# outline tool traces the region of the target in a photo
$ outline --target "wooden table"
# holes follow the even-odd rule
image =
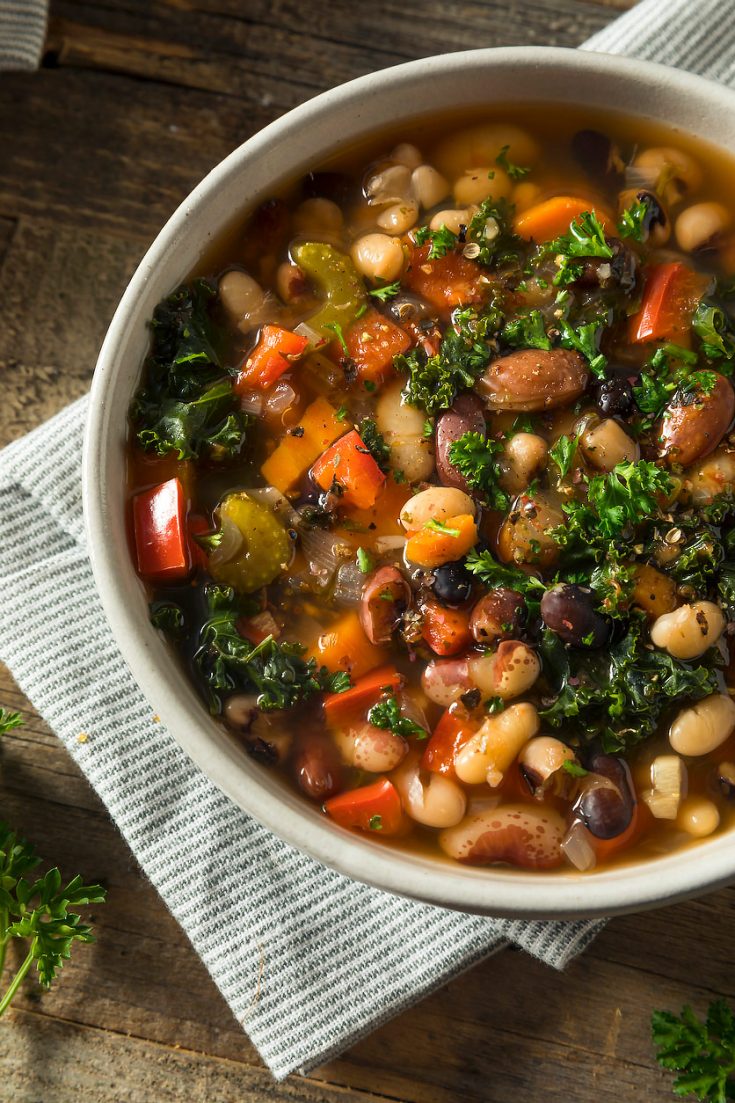
[[[109,885],[109,903],[98,911],[98,944],[82,948],[50,994],[28,984],[0,1026],[0,1102],[5,1103],[164,1103],[246,1103],[298,1099],[324,1103],[363,1103],[385,1099],[427,1103],[481,1100],[485,1103],[650,1103],[670,1099],[670,1079],[654,1067],[648,1025],[651,1009],[693,1002],[700,1010],[713,995],[733,996],[731,917],[735,893],[729,890],[686,905],[612,922],[587,953],[562,975],[509,950],[457,980],[310,1077],[274,1084],[179,929],[147,883],[89,785],[5,671],[0,670],[0,705],[22,710],[26,726],[2,746],[0,810],[70,875],[78,870]],[[46,53],[39,73],[0,77],[0,443],[11,441],[87,390],[100,342],[122,289],[147,245],[180,200],[211,166],[260,126],[318,92],[360,74],[409,59],[470,46],[531,43],[577,45],[632,0],[463,0],[356,4],[351,0],[58,0],[52,7]]]

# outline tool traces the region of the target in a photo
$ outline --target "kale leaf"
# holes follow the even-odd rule
[[[387,474],[390,469],[390,449],[373,418],[364,417],[358,427],[358,432],[365,446],[369,451],[383,473]]]

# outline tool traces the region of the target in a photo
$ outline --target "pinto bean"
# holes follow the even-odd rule
[[[708,393],[698,390],[683,395],[679,394],[667,408],[658,426],[659,454],[670,464],[689,465],[713,452],[721,442],[735,415],[735,393],[731,384],[723,376],[717,375],[715,385]],[[696,381],[699,376],[696,372],[691,378]]]
[[[307,796],[319,803],[338,792],[342,785],[342,770],[337,749],[331,738],[324,732],[309,732],[303,739],[292,760],[292,768],[298,785]]]
[[[423,670],[422,677],[422,687],[429,700],[446,708],[459,699],[466,692],[472,688],[469,672],[469,662],[467,658],[461,659],[439,659],[430,661]]]
[[[455,827],[445,829],[439,836],[440,847],[453,859],[470,865],[485,865],[504,863],[524,868],[549,869],[561,864],[563,856],[560,847],[565,831],[565,824],[561,816],[551,808],[509,804],[468,816]]]
[[[478,433],[484,438],[486,434],[486,425],[481,401],[475,394],[467,393],[458,397],[451,408],[440,415],[436,422],[435,435],[436,466],[439,479],[444,486],[457,488],[469,494],[470,489],[465,478],[450,461],[449,452],[450,446],[468,432]]]
[[[477,643],[488,645],[498,640],[511,639],[518,634],[526,619],[526,610],[524,598],[519,592],[505,587],[499,587],[482,596],[473,607],[470,616],[470,630]]]
[[[402,737],[386,729],[382,729],[367,721],[362,721],[336,733],[335,738],[345,764],[368,772],[377,773],[389,772],[400,764],[408,752],[408,745]]]
[[[525,411],[531,412],[567,406],[583,393],[589,374],[584,360],[577,352],[560,348],[549,350],[522,349],[495,360],[480,379],[476,389],[489,409],[496,410]]]
[[[370,642],[378,645],[388,643],[394,630],[397,626],[403,613],[411,603],[412,592],[409,584],[398,569],[392,566],[385,566],[373,571],[367,578],[363,586],[359,610],[360,622]]]
[[[497,541],[498,556],[505,563],[527,563],[544,568],[553,566],[559,556],[559,547],[550,534],[552,529],[563,523],[564,516],[561,510],[547,494],[539,493],[532,498],[526,495],[520,495],[513,504],[511,511],[501,527]]]
[[[496,651],[492,653],[486,652],[469,660],[469,672],[471,683],[480,690],[484,699],[499,697],[504,700],[510,700],[526,692],[538,679],[541,669],[540,662],[534,651],[525,643],[515,640],[506,640],[500,643]]]
[[[615,838],[624,832],[630,824],[636,803],[633,784],[629,769],[625,761],[612,755],[598,754],[592,760],[589,774],[584,780],[581,793],[574,807],[576,813],[586,827],[596,838],[605,839]]]

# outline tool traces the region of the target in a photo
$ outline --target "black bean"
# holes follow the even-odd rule
[[[595,593],[588,587],[570,584],[558,584],[545,592],[540,602],[540,611],[545,624],[565,642],[575,647],[599,648],[608,641],[610,629],[609,625],[603,616],[595,610]]]
[[[610,839],[621,835],[630,825],[636,803],[632,779],[627,765],[622,759],[612,755],[598,754],[590,761],[590,774],[584,779],[582,791],[574,806],[574,812],[595,838]]]
[[[467,570],[463,561],[454,561],[437,568],[434,572],[433,587],[434,595],[441,604],[451,606],[458,606],[468,600],[472,592],[473,580],[472,576]]]
[[[575,133],[571,142],[573,156],[590,177],[598,181],[604,181],[615,184],[622,179],[621,164],[619,152],[608,136],[594,129],[584,129]]]
[[[632,388],[627,379],[619,378],[614,378],[605,381],[598,386],[596,397],[597,406],[603,417],[618,417],[625,418],[631,413],[634,403]]]

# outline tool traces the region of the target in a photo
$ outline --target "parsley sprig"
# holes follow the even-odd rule
[[[507,509],[510,503],[509,495],[500,487],[497,457],[503,450],[502,444],[492,439],[486,439],[481,433],[469,431],[449,446],[449,459],[452,464],[466,480],[469,486],[481,492],[491,508],[502,511]]]
[[[658,498],[669,494],[675,485],[670,475],[650,461],[620,462],[609,474],[592,476],[587,487],[587,500],[565,502],[562,507],[567,516],[567,523],[553,530],[554,538],[563,546],[567,546],[575,538],[588,545],[593,546],[620,538],[627,528],[634,528],[642,519],[660,513]]]
[[[573,283],[581,277],[584,267],[580,260],[592,258],[612,258],[613,250],[606,240],[604,229],[594,211],[588,211],[581,214],[571,222],[569,231],[543,246],[540,252],[540,258],[552,255],[558,257],[558,270],[553,279],[554,286],[564,286]]]
[[[368,721],[376,727],[389,730],[395,734],[405,737],[414,736],[421,739],[428,739],[428,733],[423,727],[404,714],[395,695],[389,694],[372,706],[368,713]]]
[[[693,1096],[702,1103],[724,1103],[735,1098],[735,1016],[726,1001],[718,1000],[710,1004],[704,1022],[697,1018],[690,1006],[685,1006],[679,1016],[667,1011],[655,1011],[651,1018],[652,1038],[657,1050],[657,1061],[665,1068],[678,1073],[673,1085],[675,1093],[680,1096]]]

